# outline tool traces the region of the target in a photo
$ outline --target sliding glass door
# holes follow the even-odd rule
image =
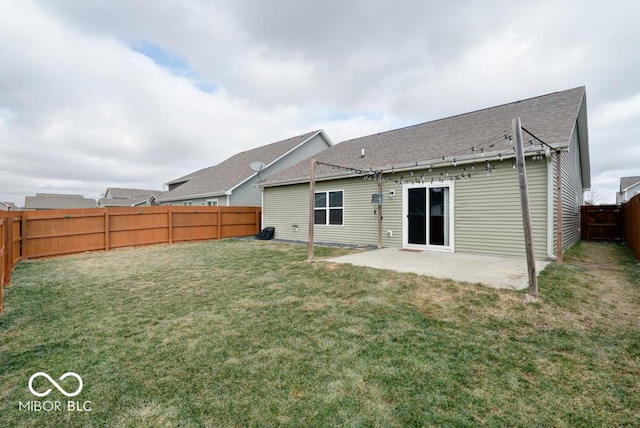
[[[452,189],[450,183],[430,186],[420,185],[406,185],[404,194],[405,198],[404,209],[405,213],[404,230],[404,242],[406,247],[423,247],[427,249],[436,249],[447,251],[453,251],[452,236]]]

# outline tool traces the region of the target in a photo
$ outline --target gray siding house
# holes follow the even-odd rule
[[[580,210],[584,191],[590,187],[590,170],[585,87],[572,89],[342,142],[315,156],[317,161],[314,212],[314,233],[316,242],[376,245],[378,241],[378,205],[371,202],[382,185],[382,246],[424,250],[519,256],[525,255],[520,197],[512,131],[512,119],[520,117],[524,128],[531,133],[523,133],[536,258],[554,258],[556,245],[556,210],[561,208],[563,215],[563,241],[565,250],[580,239]],[[275,227],[275,238],[302,241],[308,241],[310,161],[306,160],[263,181],[260,185],[264,192],[263,225]],[[557,149],[561,151],[561,177],[556,176]],[[559,179],[562,186],[562,202],[557,202],[555,188]],[[553,150],[542,144],[540,140],[551,146]]]
[[[12,202],[4,202],[0,201],[0,211],[13,211],[17,209],[15,204]]]
[[[620,177],[620,190],[617,194],[616,201],[618,203],[624,203],[628,201],[636,195],[640,193],[640,176],[634,176],[630,177]]]
[[[161,205],[216,206],[262,206],[262,192],[255,187],[258,182],[332,146],[332,142],[322,130],[318,130],[243,152],[235,155],[217,165],[199,170],[168,182],[168,192],[155,199]],[[260,171],[255,171],[250,165],[261,161],[264,165]]]

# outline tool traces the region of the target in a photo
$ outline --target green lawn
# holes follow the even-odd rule
[[[524,292],[505,291],[405,274],[320,262],[306,263],[306,246],[243,240],[225,240],[118,250],[19,263],[13,275],[13,285],[5,291],[5,311],[0,317],[0,425],[7,426],[410,426],[637,426],[640,422],[640,298],[638,267],[625,249],[617,245],[582,243],[570,250],[564,268],[553,265],[540,276],[540,302],[524,303]],[[41,376],[32,384],[39,393],[52,387],[51,395],[37,399],[28,390],[29,377],[42,370],[55,380],[68,371],[79,373],[85,383],[80,395],[68,399]],[[88,403],[91,412],[31,411],[19,406],[33,400]],[[318,248],[316,254],[319,259],[353,250]],[[69,392],[77,388],[77,381],[70,377],[58,383]]]

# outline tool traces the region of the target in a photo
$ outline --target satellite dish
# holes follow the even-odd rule
[[[263,162],[257,161],[251,163],[250,166],[251,169],[257,172],[259,172],[267,165]]]

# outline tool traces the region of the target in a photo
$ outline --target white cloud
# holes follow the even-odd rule
[[[541,1],[522,4],[508,1],[448,3],[416,0],[398,3],[376,0],[301,2],[292,0],[260,1],[159,0],[151,4],[144,0],[84,1],[60,0],[55,2],[28,0],[0,3],[0,180],[0,199],[22,204],[26,195],[41,191],[70,191],[96,197],[108,186],[160,187],[163,182],[205,166],[212,165],[237,152],[322,127],[334,142],[585,84],[588,94],[593,181],[604,193],[615,192],[615,174],[638,175],[640,131],[635,119],[640,114],[640,59],[634,53],[640,30],[634,21],[639,7],[631,0],[564,2]],[[158,64],[134,48],[148,42],[187,63],[189,72],[181,73]],[[217,88],[210,93],[197,87],[204,82]]]
[[[621,100],[616,100],[606,103],[598,109],[591,124],[598,127],[603,127],[624,126],[626,122],[632,121],[637,123],[640,116],[640,93],[631,95]]]

